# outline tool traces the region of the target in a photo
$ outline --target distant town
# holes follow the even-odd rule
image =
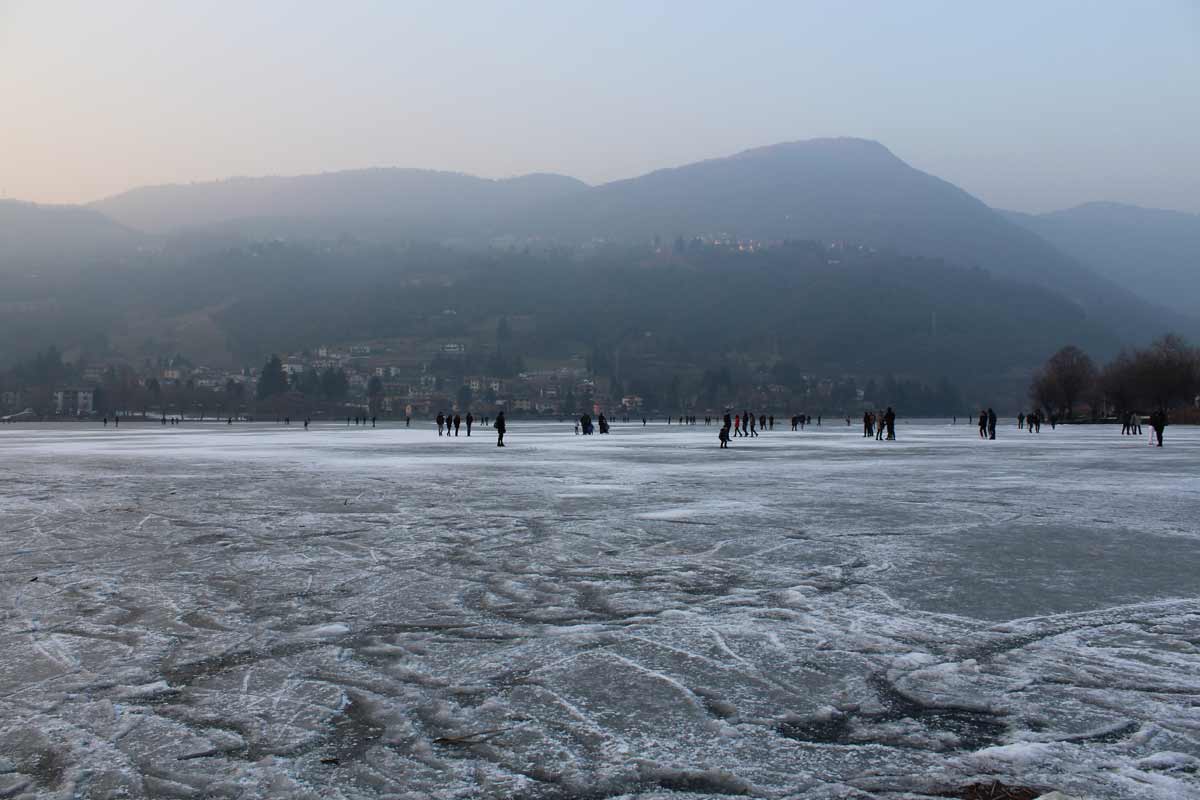
[[[270,356],[262,366],[218,370],[178,356],[135,367],[125,362],[72,365],[53,349],[14,370],[0,396],[0,415],[10,418],[79,418],[106,415],[205,418],[248,418],[283,415],[339,418],[351,413],[394,418],[433,416],[440,412],[487,413],[502,409],[516,415],[562,416],[581,412],[635,415],[663,410],[648,407],[642,395],[619,392],[610,378],[592,372],[587,354],[575,354],[566,363],[502,375],[468,371],[469,344],[453,340],[431,345],[398,340],[330,346]],[[810,377],[806,393],[813,407],[864,403],[864,391],[837,379]],[[753,402],[757,408],[781,409],[796,400],[794,389],[765,381],[754,389],[753,398],[730,398],[730,402]],[[695,410],[694,398],[667,413]]]

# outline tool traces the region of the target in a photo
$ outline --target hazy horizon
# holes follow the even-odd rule
[[[0,0],[0,92],[12,112],[0,132],[0,197],[47,203],[90,202],[140,186],[379,167],[438,169],[499,179],[538,171],[564,174],[595,184],[785,141],[844,135],[877,140],[910,165],[957,184],[994,207],[1038,212],[1102,200],[1200,213],[1200,46],[1200,6],[1168,0],[1137,7],[1019,3],[992,10],[936,2],[844,8],[829,4],[760,4],[740,12],[716,4],[492,5],[452,8],[439,4],[352,4],[348,8],[274,2],[204,8],[128,1],[103,5]]]

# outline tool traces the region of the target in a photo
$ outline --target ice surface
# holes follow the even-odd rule
[[[1170,427],[1162,450],[1106,427],[1063,427],[1034,436],[1003,427],[996,442],[981,442],[971,424],[901,423],[897,442],[875,442],[844,426],[772,431],[720,451],[714,427],[615,425],[611,436],[575,437],[571,424],[511,424],[503,451],[486,431],[449,440],[428,429],[253,425],[0,426],[0,797],[639,798],[932,796],[991,779],[1091,798],[1200,798],[1200,430]]]

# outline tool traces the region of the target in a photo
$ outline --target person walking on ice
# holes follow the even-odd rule
[[[506,424],[503,410],[500,411],[497,416],[493,424],[493,426],[497,433],[498,438],[497,445],[499,447],[504,447],[504,437],[506,430]]]
[[[1163,435],[1165,428],[1168,424],[1168,418],[1166,412],[1160,408],[1153,412],[1150,417],[1150,425],[1157,440],[1157,447],[1163,447]]]

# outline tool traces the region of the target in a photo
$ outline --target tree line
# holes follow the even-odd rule
[[[1085,407],[1093,419],[1129,411],[1167,410],[1194,406],[1200,391],[1200,350],[1178,335],[1169,334],[1156,339],[1146,348],[1124,349],[1100,368],[1086,352],[1074,345],[1064,347],[1051,356],[1035,374],[1029,388],[1029,398],[1034,407],[1067,419],[1075,418]]]

